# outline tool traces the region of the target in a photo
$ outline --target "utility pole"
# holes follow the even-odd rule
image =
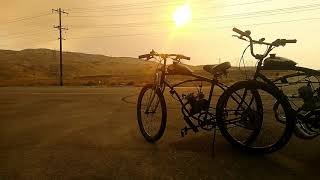
[[[54,26],[54,28],[59,29],[59,33],[60,47],[60,86],[63,86],[63,71],[62,54],[62,40],[66,40],[64,39],[63,39],[62,35],[62,31],[64,30],[68,30],[68,29],[63,27],[62,24],[62,14],[69,14],[60,8],[57,9],[52,9],[52,12],[57,12],[59,15],[59,24],[58,26]]]

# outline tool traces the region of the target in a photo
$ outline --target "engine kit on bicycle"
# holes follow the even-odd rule
[[[264,69],[269,70],[280,70],[279,69],[288,73],[279,77],[276,77],[273,81],[287,96],[295,112],[297,121],[295,126],[294,133],[297,137],[304,139],[312,139],[320,135],[320,78],[319,80],[320,75],[319,71],[303,67],[298,67],[294,61],[285,59],[281,63],[285,64],[289,61],[291,65],[289,66],[284,66],[284,65],[272,68],[268,67]],[[278,121],[282,123],[285,117],[282,113],[278,108],[278,103],[274,103],[274,110]]]
[[[296,66],[297,64],[296,62],[290,59],[278,56],[275,54],[270,54],[270,57],[263,60],[263,66],[260,65],[262,70],[269,71],[285,73],[279,77],[275,77],[272,81],[277,87],[281,89],[287,97],[290,103],[294,110],[294,113],[296,117],[296,121],[293,133],[298,137],[304,139],[312,139],[320,135],[320,71],[315,70],[308,68]],[[279,108],[279,103],[275,101],[273,108],[275,115],[276,120],[280,122],[284,123],[285,117]],[[276,42],[277,45],[285,45],[285,43],[294,43],[297,41],[293,40],[277,39],[273,44]],[[259,44],[263,43],[263,41],[254,41],[253,43]]]

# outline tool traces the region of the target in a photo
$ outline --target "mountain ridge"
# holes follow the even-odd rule
[[[108,86],[127,85],[135,85],[139,86],[148,83],[152,82],[154,72],[157,67],[157,63],[153,61],[144,61],[137,58],[129,57],[115,57],[98,54],[91,54],[79,52],[63,52],[63,78],[66,85],[104,85]],[[50,85],[59,85],[59,51],[42,48],[37,49],[9,50],[0,50],[0,86],[27,86]],[[211,77],[212,75],[202,70],[203,65],[191,66],[193,65],[186,65],[189,67],[196,73],[204,76]],[[239,79],[239,70],[236,68],[231,68],[230,71],[234,79]],[[187,78],[185,77],[178,77],[179,80]]]

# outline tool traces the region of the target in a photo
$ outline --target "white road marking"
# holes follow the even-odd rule
[[[7,93],[0,93],[0,95],[5,95],[3,94],[12,95],[117,95],[117,93],[44,93],[46,92],[42,93],[31,93],[33,92],[29,93],[13,93],[15,92],[11,93],[9,92]]]
[[[81,93],[77,92],[73,93],[69,92],[71,93],[30,93],[35,95],[48,94],[56,94],[71,95],[82,95],[82,94],[86,95],[90,94],[97,95],[101,94],[106,95],[115,95],[115,93]]]

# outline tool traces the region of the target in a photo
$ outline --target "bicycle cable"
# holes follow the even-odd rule
[[[244,56],[244,55],[246,51],[250,46],[249,44],[244,50],[239,61],[239,63],[238,68],[240,72],[242,72],[241,67],[241,62],[243,62],[244,68],[245,70],[244,70],[246,78],[247,80],[247,73],[245,67]]]

